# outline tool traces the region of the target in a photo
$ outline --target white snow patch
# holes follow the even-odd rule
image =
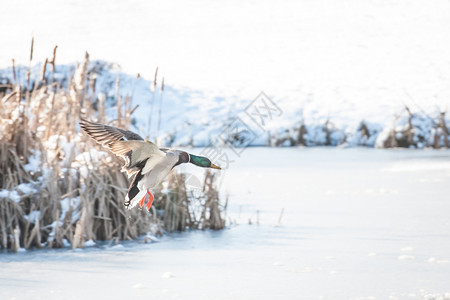
[[[160,240],[156,237],[153,235],[146,235],[146,239],[150,240],[152,242],[160,242]]]
[[[424,297],[425,300],[450,300],[450,293],[439,294],[437,293],[435,294],[426,294]]]
[[[6,198],[11,200],[17,203],[20,202],[20,196],[17,191],[1,190],[0,193],[0,198]]]
[[[165,272],[161,277],[165,279],[167,279],[175,277],[171,272]]]
[[[429,161],[421,162],[423,161],[409,161],[405,162],[396,163],[391,166],[387,168],[383,168],[382,171],[395,173],[400,172],[415,172],[439,170],[450,170],[450,162],[446,161],[441,161],[437,162]]]
[[[126,248],[121,244],[117,244],[108,248],[110,250],[122,250]]]
[[[89,240],[83,243],[83,247],[91,247],[96,246],[96,245],[95,241],[91,240]]]
[[[75,161],[71,164],[71,167],[80,171],[80,176],[83,178],[87,178],[90,170],[94,169],[99,162],[107,155],[107,153],[103,151],[98,151],[97,149],[93,148],[94,149],[90,149],[90,151],[81,153],[75,157]]]
[[[67,248],[70,248],[72,246],[68,240],[64,238],[62,241],[63,242],[63,246]]]
[[[134,285],[133,288],[136,289],[145,289],[145,285],[141,283],[138,283]]]
[[[66,215],[72,208],[72,214],[70,220],[73,222],[77,221],[80,217],[80,213],[79,209],[78,209],[81,203],[81,199],[78,195],[78,197],[72,198],[65,198],[60,201],[61,205],[61,216],[60,220],[62,221],[65,217],[66,219]]]
[[[31,153],[33,154],[28,157],[28,163],[25,165],[24,166],[25,171],[30,172],[36,173],[39,171],[41,162],[41,152],[37,150],[35,150]]]
[[[415,260],[415,256],[411,255],[400,255],[399,257],[398,255],[398,260],[406,260],[404,261],[409,260]]]
[[[40,220],[40,216],[41,212],[39,210],[35,210],[33,211],[32,211],[27,215],[24,216],[29,222],[33,224],[39,221]]]
[[[32,183],[24,183],[20,184],[15,188],[23,194],[30,194],[37,193],[38,191],[34,186],[34,184]]]
[[[71,156],[76,148],[73,142],[69,142],[66,136],[60,135],[54,135],[49,137],[49,138],[45,143],[47,150],[47,159],[50,161],[57,159],[61,161],[61,166],[67,166]]]
[[[405,252],[410,252],[414,250],[414,248],[409,246],[407,247],[403,247],[405,248],[400,249],[400,251]]]

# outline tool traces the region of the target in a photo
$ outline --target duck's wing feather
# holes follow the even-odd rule
[[[144,166],[149,170],[164,160],[166,153],[162,151],[153,143],[143,139],[137,134],[133,132],[110,126],[81,119],[80,124],[81,128],[93,139],[116,155],[123,158],[126,163],[122,169],[122,171],[127,171],[129,176],[135,173]]]
[[[104,146],[108,147],[112,142],[120,140],[145,140],[141,136],[131,131],[126,130],[103,124],[99,123],[91,122],[82,118],[79,123],[81,128],[99,143]]]

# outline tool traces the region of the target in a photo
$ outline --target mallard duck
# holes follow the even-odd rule
[[[134,175],[134,177],[125,198],[125,205],[129,210],[139,204],[142,209],[147,192],[149,196],[146,206],[148,211],[151,207],[154,197],[150,190],[158,185],[169,173],[173,168],[183,163],[191,163],[197,166],[207,168],[222,169],[214,164],[206,157],[193,155],[184,151],[163,148],[159,148],[153,143],[144,139],[139,135],[134,132],[98,123],[91,122],[81,118],[80,127],[93,139],[116,155],[125,159],[125,164],[122,168],[121,172],[127,172],[129,178]]]

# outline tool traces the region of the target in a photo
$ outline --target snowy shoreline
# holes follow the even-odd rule
[[[349,111],[335,115],[328,115],[329,107],[308,99],[301,100],[296,104],[274,95],[266,96],[266,102],[273,103],[279,111],[275,113],[260,108],[258,96],[254,99],[241,99],[237,96],[231,97],[210,97],[200,91],[186,90],[178,90],[166,84],[163,92],[160,88],[161,78],[157,82],[158,88],[154,89],[152,81],[122,73],[117,65],[101,61],[94,61],[89,64],[86,86],[94,84],[94,89],[90,91],[96,99],[100,97],[104,99],[109,119],[116,119],[118,98],[131,97],[131,107],[138,107],[131,117],[134,129],[155,140],[162,146],[185,146],[206,147],[220,139],[219,144],[226,145],[230,143],[236,147],[259,146],[333,146],[348,147],[363,146],[381,148],[450,148],[450,118],[446,114],[445,107],[427,107],[392,104],[389,111],[396,111],[391,116],[388,112],[382,117],[376,113]],[[4,85],[3,89],[16,82],[26,89],[28,67],[16,66],[14,77],[12,68],[0,70],[0,83]],[[57,65],[55,74],[51,75],[48,69],[45,74],[47,81],[52,75],[58,83],[67,89],[68,79],[75,71],[76,65]],[[263,129],[246,117],[252,105],[259,109],[255,115],[268,123]],[[31,88],[37,83],[42,75],[42,64],[36,64],[31,69]],[[236,130],[237,136],[220,138],[221,134],[228,130]],[[160,121],[157,112],[160,107],[162,113]],[[240,126],[234,127],[236,120],[241,121]],[[307,107],[319,105],[313,109]],[[153,116],[148,115],[153,111]]]

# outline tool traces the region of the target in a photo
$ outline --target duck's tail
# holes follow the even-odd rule
[[[127,194],[125,198],[125,202],[124,204],[127,209],[130,209],[134,207],[138,204],[142,204],[147,192],[148,191],[139,189],[138,185],[139,181],[143,179],[144,176],[140,170],[139,172],[137,172],[131,184]]]

